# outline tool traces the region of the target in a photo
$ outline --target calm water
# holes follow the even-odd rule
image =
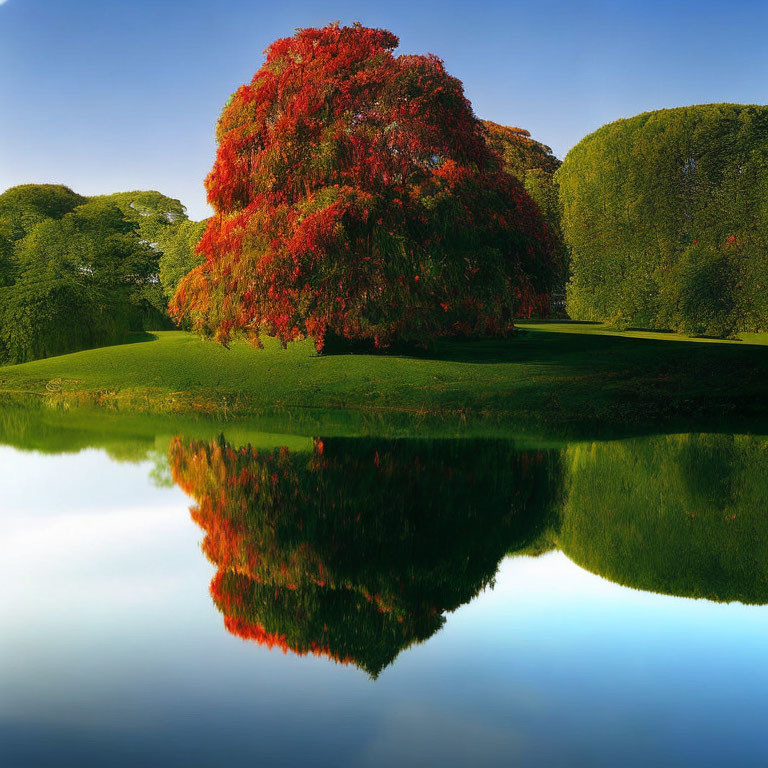
[[[756,437],[726,435],[668,435],[531,450],[502,440],[393,440],[253,435],[247,440],[233,431],[218,438],[160,435],[153,442],[85,449],[80,438],[25,433],[0,449],[0,762],[1,766],[240,765],[332,766],[453,765],[768,765],[768,606],[768,443]]]

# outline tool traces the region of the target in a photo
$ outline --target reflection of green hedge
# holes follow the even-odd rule
[[[232,630],[244,636],[262,637],[299,652],[322,651],[338,659],[352,661],[375,676],[405,646],[429,636],[443,624],[442,614],[466,603],[492,582],[499,562],[508,550],[524,547],[537,538],[549,519],[560,489],[558,452],[517,451],[513,444],[497,441],[436,441],[333,438],[315,441],[313,452],[235,450],[222,440],[209,443],[174,441],[169,452],[175,480],[198,501],[192,517],[207,531],[203,550],[221,570],[211,589]]]
[[[563,209],[563,229],[573,256],[567,306],[571,318],[673,328],[687,332],[725,335],[740,330],[766,329],[768,316],[768,107],[715,104],[649,112],[604,126],[574,146],[556,175]]]
[[[566,498],[558,545],[577,564],[610,580],[631,587],[668,594],[749,603],[768,603],[768,442],[744,436],[707,435],[680,435],[616,442],[575,445],[566,450]]]

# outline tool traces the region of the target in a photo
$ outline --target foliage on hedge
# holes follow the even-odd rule
[[[695,334],[730,335],[741,330],[763,330],[768,323],[768,107],[727,104],[713,104],[650,112],[612,123],[589,135],[571,150],[556,175],[563,212],[563,227],[572,258],[567,307],[571,318],[679,330]]]

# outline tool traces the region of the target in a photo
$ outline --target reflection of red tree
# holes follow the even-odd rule
[[[299,653],[323,654],[342,662],[351,661],[375,675],[405,647],[432,635],[444,622],[443,614],[466,602],[492,581],[499,560],[510,546],[530,538],[551,498],[552,461],[549,454],[516,452],[507,444],[494,442],[317,440],[311,453],[232,448],[223,440],[186,444],[176,438],[170,448],[172,472],[177,483],[198,501],[191,516],[207,532],[202,549],[219,570],[211,585],[212,596],[225,617],[226,628],[238,636]]]
[[[243,617],[248,608],[243,601],[243,592],[237,592],[227,588],[225,571],[219,570],[212,581],[210,589],[214,601],[224,615],[224,625],[227,631],[242,639],[255,642],[270,649],[277,647],[285,653],[290,651],[298,655],[312,654],[327,657],[339,663],[347,664],[353,661],[350,657],[339,657],[328,645],[323,645],[323,639],[310,641],[309,646],[305,648],[298,645],[289,643],[286,635],[275,632],[268,632],[263,625],[250,621]]]

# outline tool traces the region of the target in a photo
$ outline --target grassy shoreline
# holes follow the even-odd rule
[[[315,356],[311,342],[297,343],[284,350],[270,339],[263,351],[238,342],[229,350],[180,331],[146,335],[146,341],[91,350],[0,369],[0,400],[7,402],[31,397],[53,407],[96,406],[115,411],[175,415],[205,414],[218,418],[274,417],[281,412],[304,412],[312,423],[312,413],[334,413],[350,423],[381,420],[395,423],[448,422],[449,430],[466,428],[467,421],[497,425],[491,430],[543,434],[656,431],[716,428],[718,423],[736,423],[742,431],[761,431],[767,419],[768,335],[751,335],[741,342],[692,339],[669,333],[619,332],[595,324],[523,322],[517,337],[502,341],[445,341],[421,356],[349,355]]]

